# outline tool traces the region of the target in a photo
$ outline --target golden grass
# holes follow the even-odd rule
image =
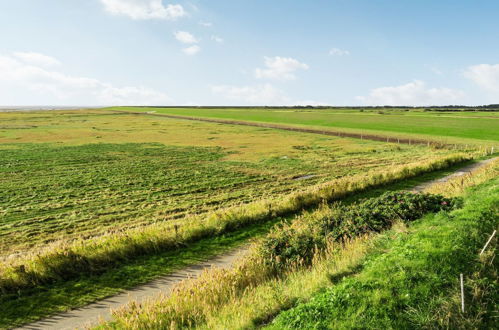
[[[212,268],[203,272],[198,278],[181,282],[170,295],[164,295],[142,304],[132,303],[112,312],[118,323],[110,324],[103,324],[101,328],[154,329],[179,329],[187,327],[196,327],[210,329],[241,329],[250,328],[265,322],[269,318],[284,308],[293,305],[298,299],[306,299],[328,284],[333,277],[349,274],[354,270],[371,247],[371,236],[364,236],[341,244],[331,243],[325,252],[318,253],[311,267],[304,268],[297,265],[276,277],[259,258],[257,244],[253,246],[250,254],[231,269]]]
[[[499,176],[499,158],[496,158],[485,165],[463,175],[452,178],[446,182],[442,183],[436,183],[426,188],[424,192],[435,194],[440,194],[449,197],[462,195],[468,187],[477,185],[491,179]]]

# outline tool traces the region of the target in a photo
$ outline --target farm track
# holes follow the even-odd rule
[[[39,321],[17,328],[20,330],[37,330],[41,329],[56,330],[83,329],[96,324],[101,320],[111,320],[111,309],[115,309],[127,304],[129,301],[143,302],[162,293],[167,294],[173,288],[175,284],[183,280],[196,277],[201,274],[204,270],[212,267],[229,268],[233,265],[235,261],[243,256],[247,252],[247,248],[239,248],[199,264],[193,265],[165,276],[156,279],[148,283],[126,291],[120,294],[95,302],[84,307],[61,313]]]
[[[421,192],[432,185],[439,183],[444,183],[454,178],[460,177],[469,173],[498,159],[499,157],[492,158],[477,162],[466,166],[456,171],[449,175],[442,178],[429,181],[420,184],[414,187],[411,191],[417,193]]]
[[[298,132],[350,138],[355,138],[381,142],[394,143],[413,145],[437,145],[441,147],[456,147],[456,144],[446,144],[431,140],[416,139],[412,139],[401,137],[399,138],[369,134],[354,133],[350,133],[339,131],[335,131],[330,129],[324,130],[308,128],[303,128],[284,125],[254,122],[209,118],[201,117],[179,116],[180,115],[163,114],[148,112],[139,112],[116,110],[109,110],[120,114],[125,113],[150,116],[163,117],[174,119],[197,121],[223,124],[249,126],[275,129]]]
[[[247,251],[245,248],[240,248],[224,254],[223,254],[199,264],[193,265],[134,288],[114,296],[90,304],[84,307],[61,313],[17,328],[23,330],[45,329],[50,330],[83,329],[97,323],[101,320],[111,320],[111,310],[116,309],[125,305],[131,301],[142,302],[154,297],[161,293],[168,294],[176,283],[186,279],[196,277],[204,270],[213,267],[229,268],[233,265],[235,261],[244,256]],[[456,177],[462,176],[487,164],[499,158],[499,156],[462,167],[453,173],[442,178],[423,183],[414,187],[411,191],[416,192],[421,192],[426,188],[436,183],[446,182]]]

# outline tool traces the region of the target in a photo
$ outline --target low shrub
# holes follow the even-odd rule
[[[303,263],[309,264],[313,258],[315,250],[324,248],[328,243],[337,241],[341,242],[371,232],[379,232],[391,227],[397,221],[409,222],[420,218],[427,213],[435,213],[441,211],[447,211],[460,204],[460,200],[456,198],[446,198],[440,195],[420,194],[405,192],[388,192],[377,198],[369,199],[357,204],[347,206],[338,204],[330,208],[326,207],[321,211],[305,216],[291,224],[284,224],[272,231],[262,242],[260,246],[260,253],[263,259],[276,270],[286,267],[290,264]]]

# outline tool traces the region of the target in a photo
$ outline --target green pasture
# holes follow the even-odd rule
[[[481,146],[499,145],[499,114],[495,112],[430,112],[401,109],[384,110],[340,109],[244,109],[240,108],[230,109],[176,108],[116,107],[111,109],[126,111],[151,112],[176,115],[256,122],[335,129],[347,132],[363,132],[367,134],[374,134],[390,136],[409,137],[442,141],[448,143],[466,143]]]

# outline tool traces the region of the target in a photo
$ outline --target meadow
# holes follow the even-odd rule
[[[497,128],[499,120],[498,112],[423,111],[424,109],[319,109],[287,109],[283,108],[253,109],[236,108],[232,109],[200,108],[174,108],[116,107],[111,109],[123,111],[146,112],[206,118],[210,118],[290,125],[302,127],[309,127],[355,133],[369,134],[399,138],[410,137],[423,140],[438,141],[451,144],[472,144],[478,146],[497,146],[499,135]]]
[[[195,123],[165,118],[138,117],[101,111],[71,112],[9,113],[0,114],[2,125],[0,129],[0,214],[2,218],[0,225],[0,254],[4,256],[13,252],[17,253],[58,240],[70,240],[77,237],[92,237],[107,232],[179,218],[282,194],[333,179],[405,163],[409,159],[413,161],[423,161],[432,157],[449,154],[446,150],[429,150],[423,147],[413,147],[264,129],[205,123]]]
[[[307,211],[340,200],[356,203],[362,196],[377,197],[386,191],[405,189],[432,176],[439,176],[453,167],[484,155],[478,144],[457,150],[435,145],[411,145],[304,133],[267,128],[194,121],[121,112],[122,108],[68,111],[0,112],[0,269],[0,327],[27,322],[55,312],[77,307],[132,287],[184,266],[212,256],[266,234],[277,223],[292,221]],[[469,141],[464,129],[456,140]],[[481,133],[487,138],[495,135],[489,128]],[[295,110],[280,109],[279,113],[294,114]],[[325,242],[321,240],[310,243],[318,248]],[[382,229],[389,227],[392,219],[387,219]],[[412,127],[408,125],[404,134],[411,134]],[[359,229],[358,236],[367,233]],[[414,117],[426,115],[417,112]]]

